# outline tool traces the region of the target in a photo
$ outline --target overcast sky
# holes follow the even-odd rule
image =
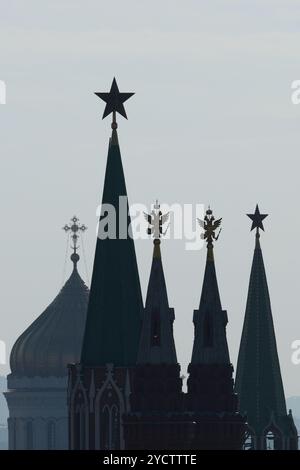
[[[244,214],[253,211],[258,201],[262,212],[269,213],[261,239],[268,279],[282,373],[287,396],[300,394],[300,367],[291,363],[291,343],[300,337],[300,228],[299,205],[300,106],[291,104],[291,82],[300,78],[300,0],[213,1],[186,0],[68,1],[1,0],[0,5],[0,80],[5,80],[7,87],[7,105],[0,105],[0,130],[1,300],[1,318],[0,339],[6,341],[9,349],[17,337],[44,309],[53,299],[61,287],[65,261],[66,237],[61,228],[75,213],[89,228],[85,235],[85,251],[90,278],[96,238],[96,208],[101,199],[111,119],[101,120],[103,105],[93,92],[109,90],[112,79],[115,75],[121,91],[133,91],[137,94],[126,104],[128,121],[119,117],[119,137],[130,203],[150,204],[157,198],[166,203],[210,203],[216,216],[223,217],[223,230],[215,250],[216,265],[223,308],[227,309],[229,320],[227,330],[232,362],[235,367],[243,322],[255,236],[250,231],[251,222]],[[165,241],[161,245],[170,305],[176,309],[175,331],[178,356],[184,373],[190,358],[193,340],[192,313],[199,305],[206,251],[185,251],[184,241]],[[152,253],[151,240],[136,242],[137,254],[144,297],[148,280]],[[87,280],[82,251],[79,272]],[[7,373],[8,367],[1,366],[0,373]],[[68,260],[66,277],[72,265]]]

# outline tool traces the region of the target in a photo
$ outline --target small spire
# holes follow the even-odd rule
[[[63,228],[63,229],[66,233],[70,231],[72,232],[72,233],[71,237],[73,242],[73,246],[70,247],[73,251],[73,252],[70,257],[71,261],[73,262],[74,268],[75,269],[80,258],[77,252],[77,251],[79,247],[77,244],[79,236],[79,231],[83,232],[88,228],[84,224],[80,225],[78,224],[79,220],[76,216],[73,216],[73,218],[71,218],[71,224],[69,225],[66,224]]]
[[[217,219],[213,216],[213,212],[209,205],[205,215],[204,220],[197,219],[199,224],[202,229],[201,238],[207,241],[207,255],[203,282],[199,306],[198,310],[194,310],[193,322],[195,327],[195,333],[191,364],[230,364],[229,354],[225,328],[228,321],[226,311],[222,309],[213,252],[214,242],[218,240],[221,230],[221,224],[222,218]]]
[[[147,234],[152,236],[154,245],[151,269],[147,292],[138,357],[138,364],[176,364],[177,360],[173,333],[174,309],[169,307],[168,298],[162,263],[160,247],[162,234],[164,236],[167,230],[163,231],[163,226],[167,221],[170,213],[162,214],[158,200],[156,200],[150,214],[144,213],[145,218],[148,223]]]

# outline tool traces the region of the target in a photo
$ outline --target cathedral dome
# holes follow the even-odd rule
[[[24,331],[14,344],[10,357],[10,365],[12,373],[17,376],[25,376],[29,377],[38,376],[56,376],[58,377],[67,375],[67,364],[79,361],[80,357],[82,340],[84,331],[89,291],[79,274],[75,266],[73,272],[57,296],[41,315]]]
[[[10,357],[10,365],[12,374],[18,377],[62,377],[67,375],[67,364],[79,362],[86,318],[89,290],[80,276],[76,267],[79,257],[76,252],[70,257],[74,265],[73,272],[51,304],[45,310],[21,335],[14,344]]]

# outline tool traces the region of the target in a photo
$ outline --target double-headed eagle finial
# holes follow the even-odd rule
[[[198,219],[200,218],[197,219],[200,226],[204,231],[204,233],[201,233],[201,237],[205,240],[207,241],[207,247],[212,249],[213,245],[213,241],[217,241],[219,237],[220,233],[222,229],[219,230],[218,235],[215,234],[216,230],[220,227],[222,219],[222,218],[216,220],[214,216],[213,217],[213,212],[209,207],[206,212],[206,214],[204,218],[204,220]]]
[[[145,218],[149,225],[147,231],[148,235],[153,235],[154,240],[160,240],[161,236],[166,234],[166,233],[168,229],[169,225],[167,227],[165,231],[163,233],[163,225],[168,221],[169,217],[169,212],[165,213],[167,214],[162,214],[158,200],[156,200],[156,202],[153,206],[153,208],[150,214],[144,213]]]

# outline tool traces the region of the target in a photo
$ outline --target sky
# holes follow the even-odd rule
[[[300,0],[217,0],[210,2],[195,0],[133,0],[108,2],[102,0],[0,1],[0,80],[6,81],[6,105],[0,105],[0,213],[1,217],[0,256],[1,307],[0,312],[0,339],[6,343],[8,353],[16,339],[53,299],[70,273],[71,263],[66,257],[66,236],[62,228],[75,213],[89,229],[83,236],[87,274],[81,245],[79,271],[87,283],[91,276],[96,238],[96,209],[101,200],[111,119],[101,120],[104,106],[93,92],[108,91],[115,75],[121,91],[136,93],[126,104],[128,121],[119,117],[119,138],[130,203],[151,204],[156,199],[169,204],[210,204],[216,217],[223,217],[223,231],[214,249],[222,306],[228,313],[227,333],[232,363],[236,363],[245,310],[248,284],[255,240],[250,230],[251,222],[244,214],[254,211],[257,202],[262,212],[269,214],[261,240],[269,286],[281,368],[286,396],[300,395],[300,365],[292,364],[292,342],[300,338],[300,255],[298,245],[300,228],[299,205],[300,106],[291,103],[291,83],[300,78]],[[193,344],[193,312],[199,305],[205,261],[205,250],[186,251],[184,240],[164,240],[161,247],[170,306],[175,308],[175,335],[178,357],[185,375]],[[136,250],[144,299],[151,265],[152,245],[151,240],[138,240]],[[6,374],[10,367],[1,365],[0,374]]]

